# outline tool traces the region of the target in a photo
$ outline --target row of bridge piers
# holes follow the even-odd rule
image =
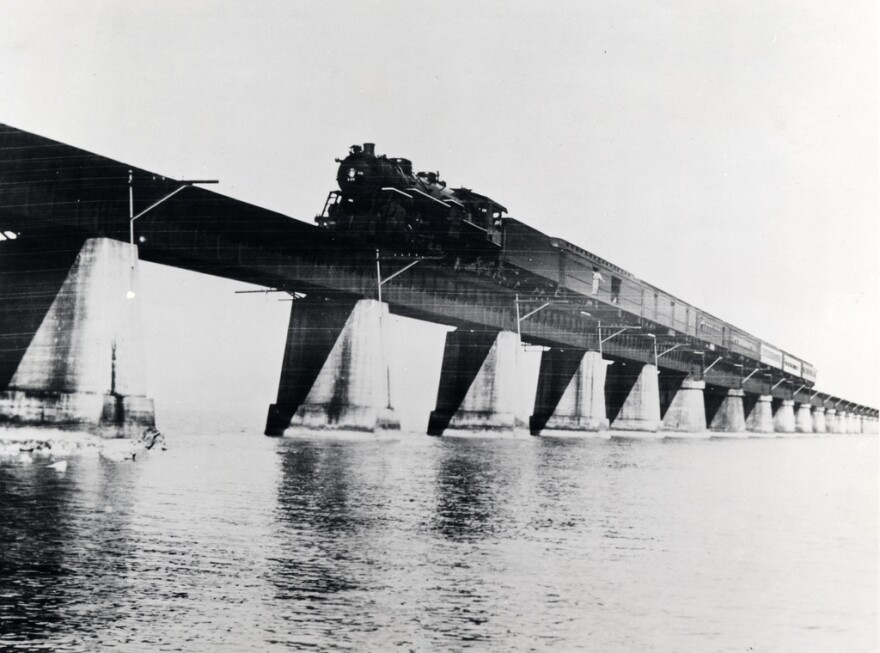
[[[293,302],[277,398],[269,408],[265,432],[272,436],[322,432],[380,433],[399,429],[400,400],[415,393],[436,397],[426,425],[429,435],[510,436],[516,434],[601,437],[620,435],[703,437],[714,432],[738,435],[813,433],[877,433],[877,411],[857,412],[714,385],[692,375],[586,349],[543,347],[535,385],[522,392],[524,350],[517,332],[461,327],[447,331],[438,386],[392,390],[389,362],[396,347],[388,305],[375,300],[313,293]],[[62,266],[33,257],[16,261],[15,271],[3,271],[8,282],[0,290],[5,309],[0,318],[0,426],[29,425],[86,429],[107,437],[130,437],[154,425],[153,404],[146,391],[135,250],[125,243],[105,238],[88,239]]]
[[[806,433],[877,433],[876,417],[803,402],[708,385],[705,381],[686,374],[657,369],[655,365],[604,357],[597,351],[543,347],[532,403],[530,390],[526,399],[533,408],[527,423],[521,418],[519,383],[523,375],[521,341],[516,333],[461,328],[447,332],[438,388],[419,388],[436,396],[435,407],[428,418],[428,435],[507,436],[519,433],[548,436],[610,437],[614,435],[704,437],[712,433],[746,436]],[[270,407],[266,431],[267,435],[288,435],[319,430],[377,432],[398,428],[388,368],[388,348],[396,346],[388,333],[389,307],[374,300],[322,299],[297,301],[293,306],[277,402]]]

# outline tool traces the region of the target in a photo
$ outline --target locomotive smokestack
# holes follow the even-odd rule
[[[365,143],[364,142],[363,147],[364,154],[371,156],[375,156],[374,149],[376,144],[372,143]]]

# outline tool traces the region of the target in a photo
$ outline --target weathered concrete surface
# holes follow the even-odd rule
[[[136,251],[126,243],[104,238],[93,238],[85,241],[18,363],[6,389],[0,393],[0,424],[57,427],[79,430],[109,438],[138,437],[155,423],[153,402],[146,395]],[[4,310],[16,311],[15,300],[4,299]],[[22,269],[21,282],[26,285],[28,272]]]
[[[812,428],[814,433],[826,433],[826,411],[824,407],[813,407],[812,412]]]
[[[848,412],[847,417],[847,433],[852,434],[856,434],[860,433],[860,430],[858,422],[858,417],[852,412]]]
[[[515,437],[525,435],[524,426],[516,418],[519,341],[517,334],[505,331],[496,333],[457,330],[447,334],[446,344],[436,407],[429,419],[428,435]]]
[[[661,423],[659,396],[658,373],[657,369],[654,365],[646,364],[641,367],[637,380],[628,394],[611,426],[611,430],[635,433],[655,433],[659,430]]]
[[[767,435],[775,433],[773,418],[772,403],[772,397],[769,395],[759,395],[753,406],[746,416],[746,430],[754,436]]]
[[[271,406],[266,431],[267,435],[285,435],[292,436],[313,434],[317,431],[339,435],[378,434],[399,429],[394,409],[391,405],[387,356],[388,307],[374,300],[332,299],[315,297],[307,301],[293,303],[277,403]]]
[[[585,352],[550,350],[543,353],[537,388],[534,413],[530,420],[530,430],[533,435],[555,436],[608,437],[609,422],[606,416],[604,388],[608,361],[603,360],[598,351]],[[575,366],[573,373],[568,370]]]
[[[825,416],[826,430],[827,433],[838,433],[838,417],[836,409],[832,408],[828,408],[825,412]]]
[[[681,385],[675,394],[662,420],[662,429],[682,435],[686,434],[708,437],[704,397],[705,381],[688,378],[682,381]]]
[[[787,399],[780,402],[773,415],[773,424],[775,433],[787,434],[795,432],[795,425],[794,404],[793,400]]]
[[[811,409],[811,405],[808,403],[799,403],[795,415],[795,431],[799,433],[813,433],[813,422]]]
[[[745,394],[743,390],[731,389],[726,392],[726,394],[714,416],[709,427],[711,431],[732,434],[746,434],[746,427],[743,400]]]

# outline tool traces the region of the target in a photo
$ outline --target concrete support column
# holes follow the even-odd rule
[[[759,395],[752,406],[751,410],[746,413],[746,430],[751,433],[768,435],[775,432],[773,425],[773,398],[769,395]]]
[[[92,238],[84,241],[73,259],[59,261],[52,255],[31,267],[27,257],[15,258],[13,270],[4,269],[0,297],[4,342],[8,347],[20,339],[22,344],[4,352],[2,363],[4,379],[0,380],[0,424],[73,428],[106,437],[137,437],[154,424],[154,402],[146,397],[142,329],[138,280],[137,250],[125,243],[106,238]],[[35,269],[40,266],[52,266],[55,270]]]
[[[813,407],[812,412],[813,433],[826,433],[827,426],[826,425],[826,421],[825,408],[820,406],[818,407]]]
[[[794,400],[787,399],[782,401],[776,409],[773,416],[773,421],[774,431],[778,433],[791,433],[795,432]]]
[[[813,421],[811,411],[811,405],[808,403],[799,403],[795,415],[795,431],[799,433],[813,433]]]
[[[297,435],[318,431],[349,433],[372,433],[400,428],[391,403],[386,349],[389,345],[387,336],[388,306],[373,300],[315,298],[293,302],[277,403],[270,406],[266,435]]]
[[[473,332],[465,330],[457,330],[447,334],[436,408],[430,415],[428,435],[452,435],[461,436],[476,435],[513,436],[520,425],[516,420],[517,382],[517,364],[520,342],[517,334],[510,332]]]
[[[841,434],[845,434],[849,433],[849,414],[845,411],[842,410],[838,412],[838,428],[837,432]]]
[[[710,430],[715,431],[729,433],[746,433],[746,424],[743,400],[745,392],[740,389],[729,389],[727,393],[712,420],[710,426]]]
[[[769,395],[760,395],[757,399],[746,417],[746,427],[747,431],[757,434],[769,434],[774,433],[774,427],[772,405],[772,397]]]
[[[706,413],[704,399],[705,381],[688,378],[683,380],[678,390],[674,396],[662,420],[662,430],[667,431],[696,434],[707,434]]]
[[[626,397],[611,425],[612,430],[643,432],[657,432],[661,425],[659,395],[658,371],[655,365],[645,364],[641,368],[637,378]]]
[[[598,351],[581,352],[568,350],[551,349],[542,353],[534,411],[530,419],[530,432],[534,435],[556,436],[577,435],[598,435],[601,431],[604,437],[608,437],[609,422],[606,416],[604,387],[607,367],[611,362],[603,360]]]
[[[828,408],[825,412],[825,417],[826,433],[837,433],[838,423],[837,411],[833,408]]]

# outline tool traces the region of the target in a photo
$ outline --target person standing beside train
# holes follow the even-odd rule
[[[593,268],[592,283],[592,294],[595,295],[598,293],[599,285],[601,281],[605,281],[601,274],[598,267],[594,266]]]

